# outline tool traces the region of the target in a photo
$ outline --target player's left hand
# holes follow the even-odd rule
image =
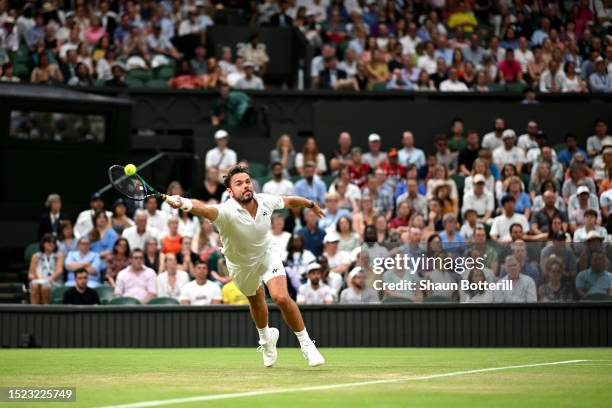
[[[317,216],[317,217],[321,219],[324,217],[324,213],[323,211],[317,203],[313,203],[314,205],[311,209]]]

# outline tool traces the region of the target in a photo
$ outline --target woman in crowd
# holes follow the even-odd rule
[[[345,251],[350,252],[361,245],[361,239],[358,233],[353,230],[352,222],[350,218],[346,216],[341,216],[338,220],[336,224],[336,230],[339,234],[340,238],[338,249],[340,251]]]
[[[529,195],[533,201],[541,190],[543,185],[546,181],[552,181],[556,186],[558,191],[559,186],[553,178],[550,167],[549,163],[545,162],[541,162],[537,167],[535,174],[531,178],[529,184]]]
[[[588,88],[585,81],[576,73],[576,63],[569,61],[565,63],[563,68],[566,78],[566,85],[565,92],[574,92],[581,93],[588,92]]]
[[[74,236],[74,233],[72,223],[70,220],[60,220],[59,223],[57,242],[58,251],[64,254],[65,257],[68,253],[77,249],[77,241]]]
[[[127,208],[124,199],[120,198],[115,201],[113,208],[113,214],[111,218],[111,222],[113,230],[118,234],[122,234],[123,230],[132,226],[135,225],[134,221],[127,216]]]
[[[458,202],[458,192],[456,184],[454,180],[450,179],[448,175],[448,171],[446,167],[442,165],[435,165],[433,173],[433,177],[427,181],[427,188],[428,198],[433,198],[437,186],[443,185],[447,185],[450,189],[449,196],[453,201]]]
[[[224,185],[219,181],[219,169],[216,167],[208,167],[206,170],[206,175],[205,179],[200,187],[193,196],[207,203],[217,203],[221,202],[222,197],[223,193],[226,189]]]
[[[566,280],[562,279],[564,274],[564,268],[563,261],[558,257],[552,254],[544,263],[544,277],[545,283],[539,286],[538,291],[538,302],[556,302],[571,301],[575,300],[575,290],[568,284]]]
[[[152,269],[157,273],[161,270],[163,270],[164,264],[164,254],[160,252],[157,239],[153,238],[149,238],[145,243],[144,251],[145,259],[145,266]]]
[[[58,66],[49,62],[49,57],[46,51],[40,53],[38,58],[39,60],[37,67],[35,67],[31,74],[30,78],[30,82],[34,84],[59,84],[63,83],[64,79],[62,74]]]
[[[317,143],[314,137],[308,137],[304,142],[303,149],[301,153],[297,153],[295,160],[295,167],[298,174],[303,174],[303,168],[304,164],[311,161],[316,164],[316,174],[321,175],[327,171],[327,167],[326,160],[324,155],[318,151]]]
[[[501,176],[500,180],[497,180],[495,184],[495,196],[499,202],[502,198],[506,191],[507,186],[506,181],[512,177],[518,177],[518,172],[516,168],[513,164],[508,163],[503,166],[501,170]],[[521,180],[522,190],[526,189]]]
[[[106,282],[113,287],[115,286],[116,277],[119,272],[129,266],[130,258],[130,250],[129,243],[126,239],[121,237],[115,243],[112,250],[112,255],[110,259],[107,263],[105,278]]]
[[[92,215],[92,220],[94,227],[89,235],[90,243],[90,250],[99,254],[100,258],[105,262],[109,260],[112,254],[112,250],[115,243],[118,238],[117,232],[111,227],[108,216],[104,210],[98,210]]]
[[[291,233],[284,230],[284,225],[285,221],[282,214],[273,214],[271,220],[271,242],[272,244],[280,254],[282,259],[286,258],[286,249],[289,241],[291,237]]]
[[[182,60],[178,65],[175,72],[174,76],[168,80],[168,87],[175,89],[195,89],[203,87],[203,78],[194,74],[188,60]]]
[[[166,235],[161,238],[161,253],[164,254],[171,253],[176,254],[180,251],[181,245],[183,238],[178,232],[179,226],[179,219],[176,217],[169,217],[167,224],[167,231]]]
[[[465,178],[464,185],[464,194],[473,191],[473,179],[477,174],[481,174],[485,179],[485,189],[493,194],[495,190],[495,179],[491,173],[490,168],[482,158],[478,158],[474,160],[472,167],[471,175]]]
[[[441,184],[436,186],[433,192],[434,198],[438,199],[442,204],[442,215],[451,214],[458,215],[459,209],[458,200],[452,198],[450,188],[448,184]]]
[[[179,209],[178,220],[178,234],[184,237],[193,237],[198,235],[200,231],[200,221],[198,217],[192,216],[189,212],[181,211]]]
[[[391,220],[389,224],[389,229],[396,230],[403,227],[407,227],[409,225],[410,219],[412,215],[412,211],[409,202],[404,201],[399,204],[397,211],[397,216]]]
[[[465,291],[461,290],[459,293],[461,303],[493,303],[493,291],[476,288],[471,288]],[[474,268],[468,274],[467,278],[468,282],[472,284],[485,283],[486,281],[485,275],[483,270]]]
[[[363,233],[366,226],[370,225],[374,225],[375,219],[378,213],[374,207],[372,197],[368,195],[363,195],[361,202],[360,210],[353,214],[353,230],[363,237]]]
[[[63,270],[64,254],[57,251],[56,240],[54,236],[48,233],[42,237],[39,247],[39,251],[34,254],[31,259],[28,272],[28,279],[30,283],[30,304],[49,304],[52,289],[61,283]]]
[[[196,264],[201,260],[207,262],[209,257],[215,250],[206,251],[202,250],[199,254],[192,250],[192,237],[184,237],[182,241],[180,251],[176,256],[178,264],[178,268],[187,272],[192,276]]]
[[[279,137],[276,144],[276,148],[270,152],[270,165],[277,163],[282,163],[283,169],[287,176],[295,174],[295,164],[296,154],[291,138],[288,134],[284,134]]]
[[[504,188],[505,194],[500,198],[499,202],[501,208],[501,201],[505,195],[512,195],[515,199],[515,212],[522,214],[529,220],[531,212],[531,200],[528,195],[523,190],[523,183],[519,177],[511,177],[506,179],[504,183]]]

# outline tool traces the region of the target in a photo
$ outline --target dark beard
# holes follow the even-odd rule
[[[250,197],[246,197],[242,196],[240,199],[240,203],[242,204],[246,204],[250,203],[253,199],[253,195],[252,193]]]

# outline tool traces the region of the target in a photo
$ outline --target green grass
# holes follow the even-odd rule
[[[413,377],[485,368],[581,359],[598,360],[566,365],[531,367],[424,380],[359,386],[317,391],[297,392],[178,404],[174,407],[383,407],[434,407],[451,408],[470,407],[608,407],[612,398],[612,349],[321,349],[329,363],[318,368],[310,369],[297,349],[280,349],[277,365],[269,369],[262,367],[261,356],[252,349],[64,349],[0,350],[0,386],[73,386],[77,388],[77,403],[53,403],[51,407],[85,407],[238,392],[281,389],[330,384]],[[50,404],[20,404],[16,407],[39,407]],[[0,403],[0,408],[10,404]]]

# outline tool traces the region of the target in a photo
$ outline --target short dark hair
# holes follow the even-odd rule
[[[570,133],[566,133],[565,137],[565,141],[566,141],[571,138],[575,140],[577,140],[577,135],[575,133],[569,132]]]
[[[41,240],[39,244],[39,248],[40,252],[44,252],[44,243],[48,242],[56,244],[56,237],[51,233],[46,233],[42,236]],[[57,252],[57,244],[56,247],[53,252]]]
[[[136,253],[140,253],[144,255],[144,250],[140,248],[135,248],[137,249],[133,249],[130,254],[130,257],[133,257]]]
[[[88,274],[88,271],[84,268],[79,268],[74,271],[74,277],[76,278],[79,274],[84,273]]]
[[[515,203],[516,201],[515,197],[509,194],[508,194],[504,196],[501,201],[501,205],[504,206],[507,202],[511,202]]]
[[[250,176],[248,168],[244,166],[238,164],[230,168],[227,173],[224,177],[224,184],[226,188],[229,188],[231,184],[231,180],[233,176],[237,174],[244,173]]]
[[[513,228],[518,227],[523,231],[524,230],[522,225],[519,223],[514,223],[510,225],[509,230],[510,231],[512,231]]]
[[[598,216],[598,212],[591,208],[589,208],[585,210],[583,214],[584,217],[591,216],[597,218]]]

